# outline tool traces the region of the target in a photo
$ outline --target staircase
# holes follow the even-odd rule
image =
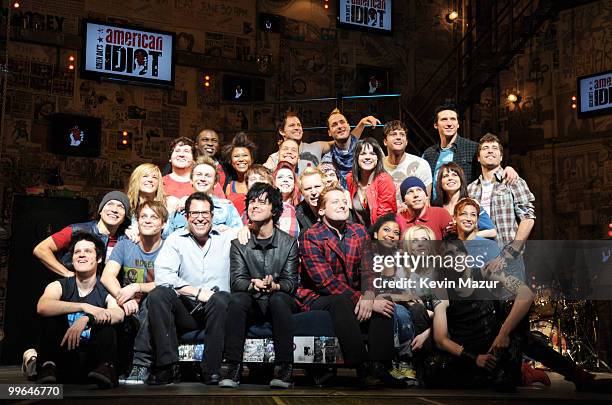
[[[406,97],[406,103],[401,107],[411,134],[410,144],[418,153],[422,153],[426,148],[438,142],[438,135],[433,128],[433,110],[440,104],[455,104],[461,113],[474,103],[479,101],[482,91],[493,84],[498,74],[509,66],[513,58],[524,50],[529,41],[535,36],[546,21],[554,20],[562,10],[594,2],[596,0],[495,0],[492,6],[493,15],[486,27],[476,25],[472,24],[439,65],[421,85],[412,97]]]

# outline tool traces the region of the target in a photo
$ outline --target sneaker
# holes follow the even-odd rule
[[[270,381],[269,386],[272,388],[284,388],[282,389],[292,388],[294,383],[292,377],[293,367],[293,363],[282,363],[279,368],[275,378]]]
[[[33,381],[36,380],[37,372],[36,368],[37,352],[35,349],[32,348],[25,351],[23,355],[22,371],[29,381]]]
[[[164,385],[176,383],[180,382],[181,379],[180,366],[177,362],[169,365],[151,370],[149,375],[145,382],[149,385]]]
[[[417,380],[416,373],[410,364],[406,362],[399,362],[398,368],[399,372],[403,378],[403,379],[410,380]]]
[[[242,372],[242,363],[230,363],[227,373],[224,379],[219,382],[219,386],[225,388],[236,388],[240,385],[240,381]]]
[[[398,380],[405,380],[406,378],[402,373],[398,367],[393,367],[390,371],[389,369],[389,374],[394,378]]]
[[[40,384],[53,384],[57,382],[57,370],[56,365],[52,362],[45,362],[41,368],[39,373],[37,374],[37,378],[36,382]]]
[[[127,376],[119,379],[119,384],[124,385],[140,385],[145,383],[149,375],[149,368],[145,366],[134,365],[131,370],[130,374]]]
[[[374,362],[372,365],[372,373],[385,387],[390,388],[406,388],[406,383],[403,381],[395,379],[387,370],[387,367],[383,363],[379,362]]]
[[[88,374],[88,378],[94,383],[101,389],[107,389],[112,388],[117,386],[117,379],[115,369],[113,365],[109,363],[103,363],[93,370]]]
[[[201,375],[201,382],[206,385],[219,385],[220,379],[221,381],[220,375],[216,373],[210,374],[204,371]]]
[[[365,363],[361,364],[356,368],[356,372],[358,380],[358,384],[361,389],[368,389],[377,388],[381,387],[382,383],[373,373],[369,363]]]
[[[574,373],[572,380],[574,383],[577,391],[582,392],[607,393],[612,393],[612,379],[603,378],[597,380],[595,375],[582,369],[577,368]]]
[[[537,382],[538,382],[546,386],[551,386],[551,381],[547,374],[542,370],[538,370],[534,368],[530,363],[524,362],[521,369],[522,379],[522,386],[530,386]]]

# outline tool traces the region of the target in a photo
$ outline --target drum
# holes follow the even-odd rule
[[[553,325],[552,321],[546,320],[537,320],[530,323],[530,328],[533,334],[539,335],[544,338],[552,348],[562,354],[568,354],[568,344],[566,336],[563,332],[559,333],[559,329]]]

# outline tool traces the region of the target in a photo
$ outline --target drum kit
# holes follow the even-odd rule
[[[597,344],[598,335],[597,331],[598,315],[592,301],[584,300],[568,300],[548,289],[538,290],[534,302],[535,307],[531,314],[530,321],[530,328],[533,333],[545,338],[551,347],[562,354],[568,356],[577,364],[586,369],[596,371],[612,371],[608,365],[599,357],[595,348]]]

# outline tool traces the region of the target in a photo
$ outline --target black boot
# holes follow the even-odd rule
[[[151,371],[146,381],[147,385],[165,385],[180,382],[181,378],[180,367],[178,363],[174,363],[163,367],[157,367],[152,370]]]

